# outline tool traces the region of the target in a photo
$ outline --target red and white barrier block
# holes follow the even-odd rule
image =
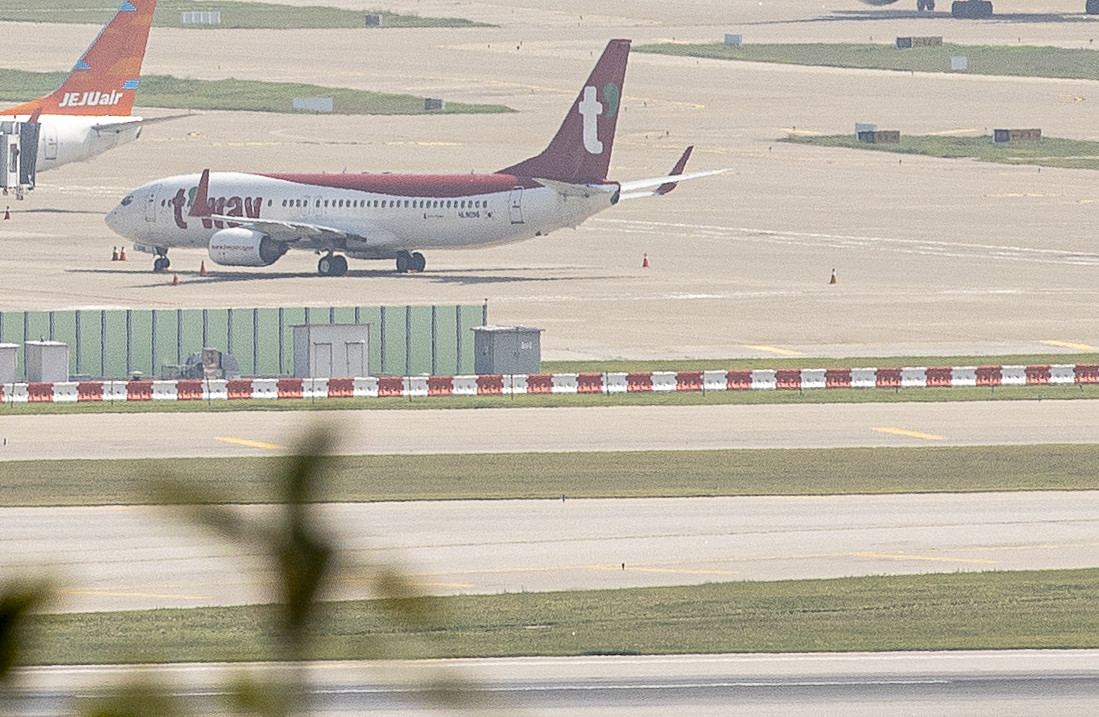
[[[0,384],[0,403],[59,403],[145,401],[205,401],[457,396],[519,395],[528,394],[608,394],[722,391],[814,390],[839,388],[880,389],[983,387],[1040,385],[1099,384],[1099,364],[1052,364],[1048,365],[823,369],[780,369],[540,374],[339,378],[322,379],[272,378],[217,380],[146,380]]]

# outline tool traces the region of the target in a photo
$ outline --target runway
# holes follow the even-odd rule
[[[434,594],[486,593],[681,585],[738,580],[770,580],[938,572],[1072,568],[1099,566],[1099,491],[869,496],[507,501],[466,501],[320,505],[318,511],[325,529],[343,552],[330,599],[369,597],[363,564],[400,564],[424,592]],[[96,611],[269,602],[272,577],[261,555],[249,546],[233,546],[186,525],[167,508],[103,507],[95,508],[0,508],[0,577],[41,573],[55,577],[62,595],[55,608],[62,611]],[[237,508],[242,515],[260,519],[272,513],[270,505]]]
[[[307,670],[312,715],[397,714],[420,717],[455,713],[432,706],[415,686],[445,676],[467,679],[466,695],[478,701],[478,714],[512,714],[546,717],[578,714],[590,717],[630,714],[648,717],[684,709],[693,715],[832,715],[917,717],[928,714],[1028,716],[1035,714],[1085,714],[1099,697],[1098,653],[1089,650],[1029,651],[759,655],[696,655],[643,657],[522,658],[363,663],[314,663]],[[204,707],[202,713],[214,713],[212,701],[224,691],[226,673],[245,672],[265,679],[279,679],[285,665],[211,665],[56,667],[20,671],[20,702],[0,703],[12,717],[63,713],[74,696],[136,674],[155,680]]]
[[[153,458],[275,455],[288,453],[312,427],[322,426],[334,440],[333,451],[343,454],[392,454],[747,449],[752,448],[821,448],[907,446],[1013,445],[1040,443],[1094,443],[1099,432],[1099,400],[1031,401],[928,403],[570,407],[470,410],[278,411],[4,416],[0,410],[0,460],[28,460],[52,458]]]

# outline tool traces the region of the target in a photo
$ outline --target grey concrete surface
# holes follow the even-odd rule
[[[479,410],[424,410],[98,414],[0,416],[0,460],[30,460],[48,458],[116,458],[277,455],[288,453],[314,425],[323,427],[333,438],[333,451],[350,454],[612,451],[617,450],[694,450],[747,448],[1002,445],[1040,443],[1093,443],[1099,435],[1099,401],[1085,400],[1001,402],[763,405],[646,406],[531,408]]]
[[[468,680],[467,691],[485,702],[477,714],[562,715],[664,715],[675,708],[702,715],[742,714],[759,715],[881,715],[920,716],[928,714],[981,715],[1088,714],[1099,698],[1095,650],[1040,651],[1026,650],[985,652],[869,653],[762,655],[693,655],[646,657],[520,658],[367,663],[333,662],[308,665],[307,678],[315,715],[378,713],[424,716],[456,713],[431,705],[417,689],[428,681],[457,675]],[[282,665],[184,665],[162,666],[53,667],[24,670],[19,674],[22,703],[10,703],[10,715],[43,714],[45,709],[71,704],[73,697],[136,675],[168,685],[176,694],[210,698],[224,692],[226,673],[246,673],[262,679],[279,679],[287,668]]]
[[[486,593],[681,585],[738,580],[765,580],[940,572],[1094,567],[1099,564],[1099,492],[1042,492],[946,495],[510,501],[465,501],[324,505],[317,509],[325,529],[344,551],[328,599],[352,599],[371,595],[364,565],[399,564],[425,593],[438,594]],[[57,611],[88,611],[236,604],[270,601],[272,574],[253,546],[233,546],[185,524],[179,512],[164,508],[0,508],[0,578],[29,573],[54,574],[60,591]],[[269,520],[273,507],[253,506],[234,509],[250,519]]]

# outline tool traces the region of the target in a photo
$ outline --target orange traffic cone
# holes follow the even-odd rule
[[[829,282],[830,285],[838,283],[836,270],[834,269],[833,268]]]
[[[642,268],[648,268],[651,266],[647,257],[647,253],[643,253],[643,259]]]
[[[111,261],[114,262],[119,260],[119,258],[118,247],[113,247],[112,250],[112,257]]]
[[[6,206],[4,216],[4,220],[10,220],[11,218],[10,210],[10,206]]]
[[[200,269],[199,274],[200,277],[206,277],[207,275],[207,271],[205,267],[204,260],[203,260],[200,265]]]
[[[179,286],[180,284],[179,277],[178,279],[178,274],[173,274],[172,286]]]
[[[126,252],[125,247],[124,246],[120,248],[119,258],[118,260],[123,262],[127,261]]]

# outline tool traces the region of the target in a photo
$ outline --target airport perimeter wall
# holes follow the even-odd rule
[[[229,380],[127,381],[0,384],[0,403],[69,403],[93,401],[182,401],[310,399],[548,394],[615,394],[645,392],[690,392],[756,390],[797,390],[847,388],[879,389],[1099,384],[1099,364],[1056,364],[1048,365],[827,369],[801,369],[616,373],[572,373],[558,374],[419,376],[312,379],[277,378]]]
[[[473,337],[470,328],[487,324],[487,305],[445,306],[349,307],[295,307],[238,309],[78,310],[26,312],[0,312],[0,343],[22,344],[26,341],[44,339],[68,343],[71,377],[129,378],[138,373],[146,379],[164,375],[166,367],[183,365],[189,355],[210,347],[235,356],[243,376],[293,376],[293,326],[314,323],[370,324],[370,372],[375,375],[405,375],[472,372],[474,364]],[[26,379],[26,348],[22,349],[18,366],[18,379]]]

